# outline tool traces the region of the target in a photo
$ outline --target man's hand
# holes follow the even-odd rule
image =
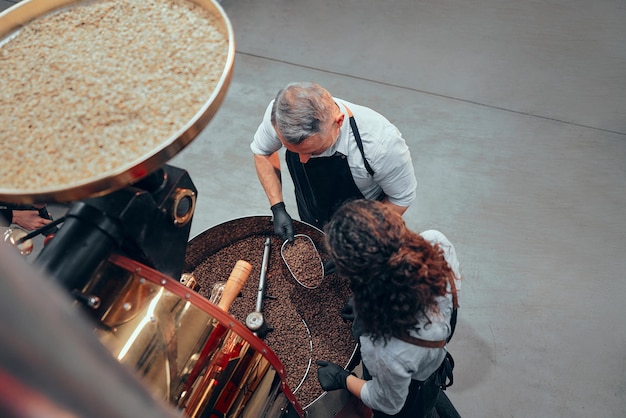
[[[316,364],[321,367],[318,370],[318,380],[322,388],[326,391],[330,391],[340,389],[347,389],[347,385],[346,382],[347,378],[351,373],[342,367],[332,362],[317,360]]]
[[[291,243],[294,239],[294,230],[293,221],[290,215],[287,213],[284,202],[280,202],[270,207],[273,214],[273,219],[274,233],[280,236],[283,241],[289,240]]]
[[[29,231],[31,231],[44,226],[51,222],[49,219],[45,219],[39,216],[39,212],[36,210],[13,210],[13,218],[12,223],[16,224],[21,227]]]

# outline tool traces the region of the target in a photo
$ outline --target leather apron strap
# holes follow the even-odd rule
[[[453,310],[450,322],[451,330],[450,336],[446,340],[434,341],[425,340],[409,335],[397,338],[408,343],[422,347],[429,348],[443,348],[451,339],[456,327],[457,316],[458,306],[458,298],[456,288],[453,277],[449,276],[448,279],[451,288],[451,292],[453,301]]]
[[[372,177],[375,173],[371,167],[365,155],[362,141],[356,122],[350,109],[344,104],[348,113],[349,118],[349,122],[354,135],[358,147],[363,159],[365,168]]]

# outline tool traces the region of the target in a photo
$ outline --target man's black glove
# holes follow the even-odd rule
[[[289,240],[291,243],[294,239],[294,230],[293,221],[290,215],[287,213],[284,202],[280,202],[270,207],[273,214],[273,219],[274,233],[280,236],[283,241]]]
[[[326,391],[331,391],[339,389],[347,389],[347,384],[346,382],[347,378],[351,373],[342,367],[334,363],[320,360],[316,360],[316,364],[321,367],[318,370],[318,380],[322,388]]]

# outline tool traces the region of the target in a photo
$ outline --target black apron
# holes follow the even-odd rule
[[[304,164],[300,162],[299,154],[287,150],[285,156],[286,162],[295,187],[295,193],[299,216],[302,221],[322,229],[341,204],[349,200],[364,198],[354,181],[345,155],[338,153],[332,156],[311,158]],[[374,174],[364,154],[362,142],[356,123],[352,115],[349,116],[350,125],[367,170],[372,175]]]

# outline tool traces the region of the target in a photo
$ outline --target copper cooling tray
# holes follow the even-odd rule
[[[67,202],[106,194],[132,184],[164,164],[189,144],[207,125],[217,111],[223,100],[230,84],[235,54],[234,35],[231,23],[220,5],[213,0],[194,0],[192,1],[210,12],[217,21],[221,31],[227,35],[228,43],[227,58],[220,78],[215,88],[199,111],[177,132],[169,138],[164,138],[157,148],[132,161],[121,162],[115,167],[83,182],[38,189],[7,189],[0,178],[0,201],[25,204],[52,202]],[[0,13],[0,46],[3,40],[33,20],[60,9],[74,7],[90,1],[80,0],[25,0]],[[26,161],[27,164],[36,164],[36,161]]]

